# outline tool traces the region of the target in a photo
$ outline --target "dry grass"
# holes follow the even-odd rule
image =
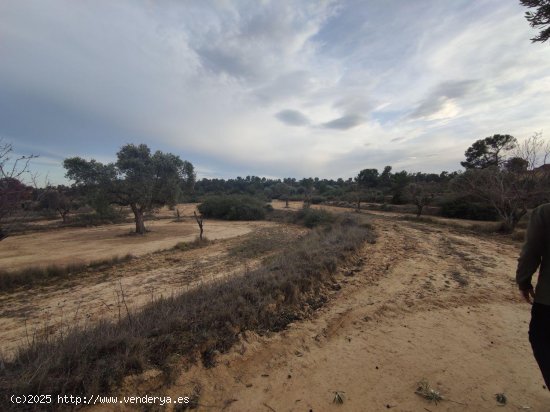
[[[284,228],[277,227],[275,228],[267,228],[261,229],[248,236],[238,243],[229,248],[228,253],[230,257],[243,258],[247,259],[259,257],[268,253],[272,253],[298,241],[293,237],[289,238],[288,234],[285,232]]]
[[[443,398],[439,392],[432,388],[426,380],[424,380],[419,382],[415,393],[422,397],[431,402],[437,403],[443,400]]]
[[[15,271],[0,271],[0,292],[9,292],[21,287],[28,288],[40,284],[46,284],[52,281],[72,277],[90,269],[105,269],[121,263],[126,262],[134,258],[130,253],[124,256],[117,256],[112,258],[95,261],[88,263],[71,264],[66,266],[55,265],[51,265],[44,267],[31,267]]]
[[[404,215],[400,217],[403,220],[430,224],[449,227],[464,231],[464,230],[486,235],[497,234],[508,237],[515,241],[523,241],[524,234],[524,230],[516,230],[514,233],[510,234],[503,233],[502,228],[502,223],[498,222],[484,222],[468,224],[459,221],[447,220],[442,220],[424,216],[417,217]]]
[[[213,243],[209,240],[207,238],[203,236],[202,240],[197,236],[193,241],[187,242],[180,242],[175,245],[173,249],[184,251],[191,250],[207,246]]]
[[[338,265],[342,263],[367,240],[373,240],[373,232],[353,218],[344,216],[330,226],[312,231],[297,244],[275,256],[268,265],[240,276],[218,281],[189,291],[181,295],[157,300],[136,313],[131,313],[117,322],[103,321],[95,326],[81,327],[75,326],[61,334],[31,341],[28,347],[20,350],[14,359],[0,361],[0,396],[4,398],[11,394],[75,394],[112,393],[120,384],[124,376],[141,372],[150,368],[161,368],[168,380],[173,374],[175,365],[185,365],[200,359],[206,367],[216,363],[216,353],[226,351],[238,340],[240,333],[249,330],[262,334],[271,331],[280,331],[293,321],[302,318],[325,302],[329,282],[333,282]]]

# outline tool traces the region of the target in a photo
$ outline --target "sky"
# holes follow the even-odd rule
[[[514,0],[313,0],[309,1],[103,0],[0,0],[0,139],[13,144],[16,154],[37,154],[31,168],[54,184],[65,183],[62,160],[74,156],[111,163],[122,145],[145,143],[152,149],[176,154],[194,164],[200,178],[247,176],[345,178],[356,176],[361,169],[392,166],[394,170],[433,172],[460,170],[465,151],[475,140],[496,134],[511,134],[520,140],[547,129],[550,100],[550,45],[530,42],[537,33],[523,17],[527,9]]]

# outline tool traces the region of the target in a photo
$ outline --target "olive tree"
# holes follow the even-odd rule
[[[75,186],[100,193],[112,204],[130,207],[134,215],[135,223],[135,232],[142,235],[146,232],[144,221],[144,213],[164,205],[176,202],[181,193],[192,188],[195,180],[194,168],[190,162],[182,160],[174,154],[157,151],[153,154],[145,144],[136,145],[128,143],[119,150],[116,163],[103,164],[92,159],[90,161],[77,157],[65,159],[64,164],[67,178],[74,181]]]
[[[40,202],[40,206],[45,209],[56,211],[61,216],[63,224],[67,223],[67,218],[70,212],[78,207],[78,204],[72,196],[65,190],[61,187],[56,188],[52,187],[48,187],[43,194]]]

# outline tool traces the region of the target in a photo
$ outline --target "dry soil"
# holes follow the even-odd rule
[[[505,410],[550,411],[550,393],[543,388],[543,381],[532,356],[527,337],[530,306],[519,299],[514,282],[514,272],[520,245],[497,237],[483,236],[451,227],[399,220],[392,214],[362,214],[373,225],[378,237],[376,244],[366,244],[339,274],[340,290],[335,290],[328,302],[309,319],[292,324],[285,332],[264,336],[246,333],[230,352],[217,356],[217,365],[207,370],[198,364],[181,373],[170,387],[164,386],[157,372],[151,371],[128,379],[120,395],[155,395],[186,396],[200,390],[199,411],[352,411],[486,411]],[[1,336],[3,346],[17,335],[22,341],[25,330],[14,326],[35,314],[60,312],[67,314],[79,310],[93,318],[118,315],[121,284],[133,309],[146,301],[151,292],[180,290],[200,280],[239,273],[244,266],[257,264],[257,260],[237,261],[227,254],[228,242],[240,242],[240,237],[178,255],[167,253],[151,254],[125,264],[114,274],[93,274],[67,286],[38,289],[28,296],[20,292],[3,296],[0,329],[13,331]],[[437,405],[414,393],[419,382],[425,380],[445,398]],[[96,407],[92,410],[103,411],[144,409],[121,404]],[[506,395],[508,405],[499,407],[495,397],[498,392]],[[337,392],[343,404],[333,403]],[[285,227],[291,234],[300,234]]]

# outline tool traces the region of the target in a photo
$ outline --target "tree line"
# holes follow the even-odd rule
[[[303,201],[306,207],[313,203],[336,201],[347,202],[360,211],[362,202],[372,202],[384,204],[413,204],[419,217],[427,205],[441,206],[444,216],[485,219],[495,217],[501,220],[503,231],[512,231],[529,209],[550,200],[550,145],[538,133],[520,143],[511,135],[496,134],[476,141],[466,150],[463,171],[431,173],[399,171],[395,173],[389,164],[380,171],[375,168],[362,169],[354,178],[322,179],[317,177],[272,179],[255,176],[238,177],[233,179],[204,178],[197,180],[193,164],[171,153],[153,152],[145,145],[127,144],[118,151],[116,161],[108,164],[76,157],[64,159],[63,165],[71,185],[49,186],[42,188],[25,184],[24,176],[29,173],[29,163],[35,156],[27,156],[11,159],[12,148],[10,144],[0,144],[0,240],[10,234],[6,223],[12,213],[30,209],[50,211],[59,214],[65,224],[71,212],[84,206],[92,209],[95,215],[107,217],[116,215],[115,206],[128,208],[133,214],[136,233],[145,234],[145,215],[164,205],[173,206],[181,202],[198,202],[211,195],[250,195],[268,202],[274,199]]]

